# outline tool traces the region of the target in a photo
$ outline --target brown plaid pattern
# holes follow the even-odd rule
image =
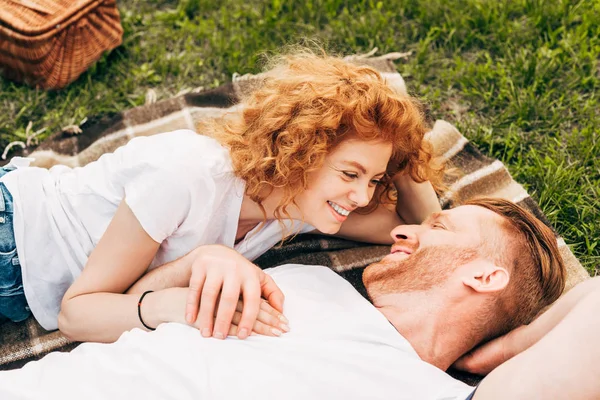
[[[235,107],[239,97],[260,83],[260,75],[234,77],[234,81],[212,90],[189,93],[163,101],[113,114],[89,118],[81,128],[82,133],[74,134],[63,132],[56,133],[38,146],[31,156],[36,158],[35,165],[48,167],[58,163],[74,166],[82,166],[97,159],[101,154],[112,151],[137,136],[145,136],[184,128],[195,130],[197,123],[208,118],[220,117]],[[437,121],[428,137],[434,146],[436,155],[450,162],[457,172],[447,177],[448,190],[440,197],[444,207],[455,206],[475,196],[491,196],[504,198],[514,201],[528,209],[548,224],[538,205],[513,178],[501,162],[485,156],[450,124],[444,121]],[[273,248],[257,260],[258,265],[265,268],[288,263],[312,264],[329,266],[352,282],[361,291],[360,276],[363,267],[379,259],[390,250],[387,246],[367,245],[329,237],[301,236],[282,246]],[[0,325],[0,369],[10,369],[19,367],[52,351],[68,351],[76,347],[77,343],[71,343],[57,331],[47,333],[33,318],[19,324],[7,323]],[[384,74],[390,85],[400,91],[405,91],[404,83],[391,59],[402,57],[401,53],[379,57],[350,57],[354,62],[372,65]],[[589,276],[561,238],[556,236],[568,270],[567,290]],[[25,153],[9,155],[29,155]]]

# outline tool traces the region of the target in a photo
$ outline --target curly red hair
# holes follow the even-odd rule
[[[239,114],[220,124],[213,136],[229,149],[235,174],[246,181],[246,194],[262,207],[262,202],[274,188],[281,188],[285,195],[274,213],[279,221],[285,216],[290,217],[285,208],[293,203],[296,195],[306,188],[308,175],[322,166],[326,156],[337,144],[348,138],[392,143],[393,149],[386,175],[370,203],[363,211],[368,212],[387,199],[393,199],[391,176],[404,169],[416,182],[431,180],[439,170],[431,167],[431,146],[423,139],[426,132],[422,106],[412,97],[395,93],[375,69],[354,64],[339,58],[304,51],[279,57],[274,68],[267,72],[261,85],[244,99]]]

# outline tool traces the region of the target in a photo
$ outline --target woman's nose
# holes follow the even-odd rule
[[[373,192],[368,185],[358,185],[355,190],[350,193],[349,198],[352,201],[359,207],[365,207],[369,204],[373,194]]]

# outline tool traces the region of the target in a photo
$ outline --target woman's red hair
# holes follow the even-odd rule
[[[439,171],[431,166],[431,148],[424,138],[426,130],[422,107],[414,98],[394,92],[378,72],[371,67],[357,65],[336,57],[315,54],[309,51],[303,51],[279,57],[274,67],[266,73],[263,83],[241,102],[242,106],[238,115],[215,127],[214,137],[229,149],[235,174],[246,181],[246,194],[262,207],[262,202],[274,188],[282,188],[284,195],[275,212],[276,219],[289,218],[286,207],[293,203],[295,197],[307,187],[308,174],[322,167],[326,155],[338,144],[346,138],[392,143],[393,151],[386,175],[370,203],[363,211],[369,212],[382,202],[392,198],[391,177],[399,171],[406,171],[417,183],[433,179]]]

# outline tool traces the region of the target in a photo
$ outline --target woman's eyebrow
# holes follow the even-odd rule
[[[363,165],[356,161],[345,160],[341,163],[352,166],[358,169],[358,170],[364,174],[367,174],[367,170],[366,169]],[[375,176],[379,175],[383,175],[387,172],[385,171],[375,174]]]

